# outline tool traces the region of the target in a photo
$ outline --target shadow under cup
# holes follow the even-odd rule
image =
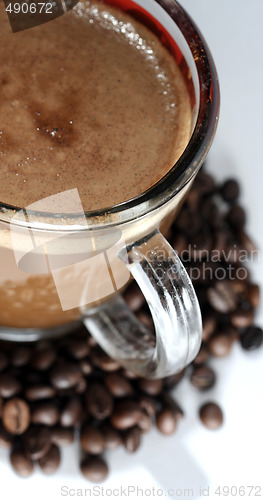
[[[219,93],[216,72],[209,50],[195,25],[179,4],[173,0],[104,0],[107,4],[117,6],[142,22],[155,33],[176,59],[183,75],[189,92],[192,110],[192,134],[187,148],[174,166],[159,182],[142,194],[133,199],[116,206],[89,213],[66,213],[41,211],[38,204],[31,205],[26,211],[0,203],[0,339],[28,341],[66,333],[79,326],[83,316],[95,310],[125,288],[130,279],[128,264],[130,250],[136,245],[145,241],[161,227],[163,232],[167,231],[186,195],[211,145],[217,124],[219,105]],[[157,251],[153,244],[151,252]],[[73,193],[76,201],[77,193]]]

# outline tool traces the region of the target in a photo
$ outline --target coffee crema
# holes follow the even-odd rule
[[[85,211],[113,206],[137,196],[152,186],[166,174],[181,155],[189,140],[191,128],[191,112],[189,95],[181,72],[174,58],[155,35],[145,26],[120,10],[100,2],[86,1],[78,4],[71,12],[57,19],[35,28],[12,34],[3,3],[0,7],[1,39],[0,50],[0,201],[23,208],[43,198],[77,187]]]

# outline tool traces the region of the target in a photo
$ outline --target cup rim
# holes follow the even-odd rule
[[[176,0],[155,0],[168,14],[176,24],[184,37],[194,59],[199,81],[200,97],[198,113],[195,126],[187,146],[178,160],[160,180],[144,192],[129,200],[108,208],[85,212],[85,217],[93,229],[118,225],[125,223],[143,216],[167,203],[190,182],[202,165],[212,143],[218,123],[220,98],[218,78],[216,68],[209,48],[203,36],[190,16]],[[45,212],[34,212],[26,209],[27,215],[32,217],[29,224],[42,229],[76,230],[87,229],[86,225],[76,223],[79,217],[74,214],[53,214]],[[4,222],[11,222],[15,224],[25,225],[14,218],[16,214],[25,210],[23,209],[0,202],[0,220]],[[43,217],[43,221],[38,220]]]

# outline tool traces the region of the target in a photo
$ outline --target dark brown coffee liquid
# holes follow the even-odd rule
[[[189,139],[191,123],[190,101],[184,81],[176,62],[157,37],[144,26],[119,10],[98,2],[89,1],[78,4],[77,9],[42,26],[12,34],[2,1],[0,10],[0,201],[10,204],[24,207],[45,197],[70,189],[77,188],[85,210],[99,209],[120,203],[142,193],[162,177],[171,167],[182,153]]]

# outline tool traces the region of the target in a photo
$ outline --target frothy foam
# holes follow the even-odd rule
[[[60,192],[77,188],[85,210],[99,209],[117,204],[139,195],[163,177],[180,156],[190,138],[191,116],[189,97],[183,78],[175,60],[154,34],[146,27],[118,9],[99,2],[88,1],[79,3],[74,10],[60,18],[41,26],[15,34],[11,33],[4,7],[0,8],[1,33],[0,56],[1,71],[0,76],[0,201],[24,208],[40,199]]]

